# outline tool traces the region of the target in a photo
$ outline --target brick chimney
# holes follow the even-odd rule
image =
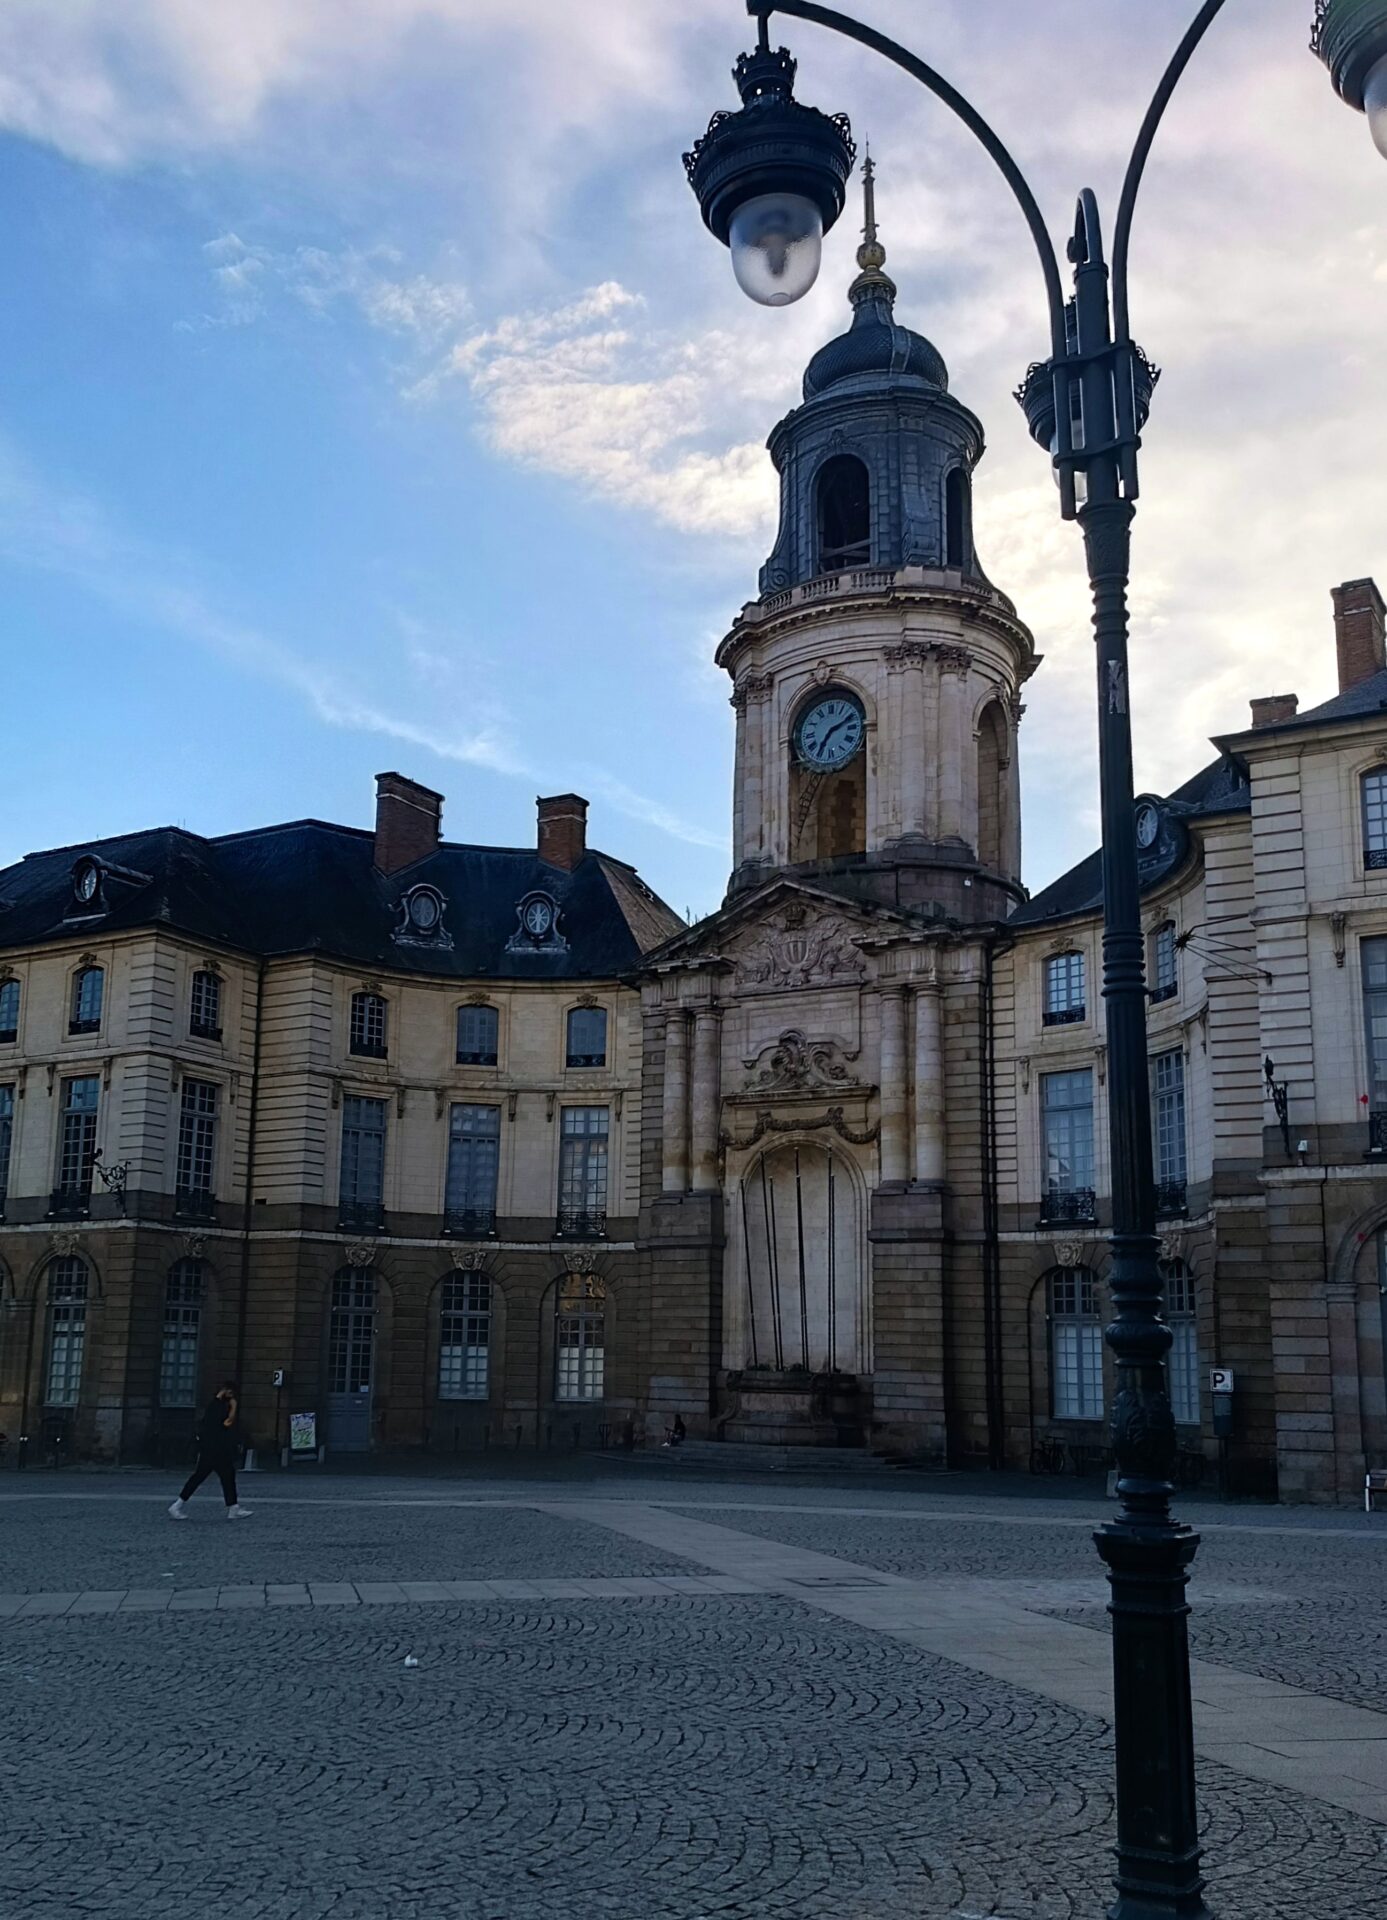
[[[1387,666],[1387,609],[1374,579],[1365,578],[1348,582],[1332,590],[1340,691],[1346,691]]]
[[[394,771],[377,774],[377,797],[373,863],[380,872],[390,875],[408,867],[436,849],[440,839],[443,796]]]
[[[578,866],[586,855],[586,821],[588,801],[575,793],[537,799],[539,859],[568,873]]]
[[[1278,725],[1296,719],[1298,708],[1298,695],[1291,693],[1251,699],[1251,725],[1254,730]]]

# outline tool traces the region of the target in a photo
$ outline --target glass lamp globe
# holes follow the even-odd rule
[[[773,307],[791,304],[807,294],[818,276],[822,252],[823,224],[819,208],[805,197],[791,193],[769,193],[749,199],[738,208],[730,223],[728,237],[735,276],[743,291],[756,302]]]
[[[1379,153],[1387,159],[1387,55],[1383,55],[1369,72],[1364,87],[1364,105],[1372,138]]]

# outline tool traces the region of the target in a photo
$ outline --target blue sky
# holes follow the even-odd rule
[[[0,306],[0,604],[6,752],[0,763],[0,862],[29,849],[172,820],[209,834],[307,813],[366,824],[374,772],[392,765],[445,790],[450,838],[528,842],[536,793],[576,787],[591,797],[594,842],[634,863],[679,910],[714,906],[726,877],[732,716],[710,656],[770,544],[775,493],[762,445],[814,347],[844,324],[855,220],[830,236],[821,284],[801,307],[777,316],[749,306],[699,222],[678,157],[715,107],[734,103],[728,68],[749,32],[736,0],[239,0],[235,9],[182,0],[8,0],[0,15],[0,205],[6,264]],[[1134,595],[1138,780],[1167,787],[1200,765],[1208,733],[1244,724],[1250,696],[1294,687],[1307,702],[1333,691],[1329,587],[1387,566],[1387,172],[1305,48],[1309,0],[1260,0],[1216,27],[1165,132],[1137,228],[1133,323],[1166,372],[1148,442]],[[910,84],[817,31],[778,22],[800,56],[803,97],[850,113],[879,160],[879,208],[903,318],[932,336],[990,436],[977,507],[983,562],[1031,623],[1047,660],[1030,688],[1023,737],[1028,882],[1039,887],[1095,836],[1091,669],[1080,553],[1008,391],[1045,340],[1036,269],[1023,228],[982,155]],[[1094,183],[1110,205],[1141,107],[1193,0],[938,0],[863,0],[862,16],[910,39],[975,95],[1019,152],[1062,237],[1078,187]]]

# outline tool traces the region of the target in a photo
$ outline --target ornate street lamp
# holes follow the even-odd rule
[[[768,18],[776,11],[828,28],[883,55],[923,84],[969,128],[1002,172],[1027,221],[1040,260],[1049,314],[1050,358],[1032,367],[1018,393],[1032,434],[1051,454],[1065,519],[1077,519],[1084,537],[1097,653],[1104,916],[1104,969],[1112,1178],[1111,1291],[1116,1317],[1106,1333],[1118,1374],[1111,1422],[1120,1510],[1094,1537],[1112,1588],[1118,1871],[1110,1920],[1206,1920],[1197,1828],[1185,1589],[1199,1537],[1171,1514],[1176,1437],[1164,1366],[1172,1335],[1162,1317],[1146,1045],[1146,1005],[1135,836],[1127,653],[1130,531],[1139,491],[1138,454],[1157,375],[1129,334],[1127,261],[1136,200],[1150,149],[1174,89],[1226,0],[1205,0],[1170,62],[1143,121],[1125,178],[1115,223],[1110,274],[1096,197],[1082,193],[1069,246],[1074,292],[1067,300],[1050,235],[1034,195],[1006,147],[972,105],[927,64],[884,35],[812,0],[745,0],[759,24],[758,49],[734,70],[745,102],[739,114],[717,114],[685,162],[708,227],[732,250],[737,279],[758,301],[782,305],[808,291],[817,271],[820,239],[840,210],[852,149],[847,120],[816,115],[793,99],[794,61],[769,45]],[[1387,0],[1319,0],[1313,39],[1345,101],[1368,114],[1375,142],[1387,155]]]
[[[1349,105],[1367,114],[1370,132],[1378,151],[1387,159],[1387,0],[1318,0],[1311,46],[1328,68],[1337,91]]]

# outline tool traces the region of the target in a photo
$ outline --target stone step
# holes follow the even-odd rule
[[[648,1450],[665,1463],[704,1470],[755,1472],[854,1472],[883,1470],[886,1463],[864,1448],[825,1446],[791,1446],[763,1443],[689,1439],[677,1448],[657,1446]]]

